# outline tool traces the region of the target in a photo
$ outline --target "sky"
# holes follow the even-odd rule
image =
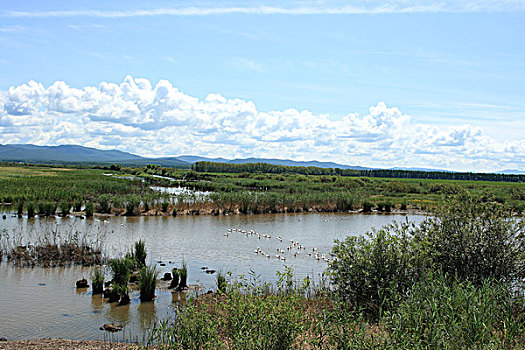
[[[0,144],[29,143],[40,145],[74,144],[105,149],[116,149],[146,156],[196,155],[227,158],[254,157],[327,161],[370,167],[422,167],[461,171],[525,170],[525,0],[490,1],[486,0],[442,1],[410,0],[388,1],[364,0],[336,1],[133,1],[0,1]]]

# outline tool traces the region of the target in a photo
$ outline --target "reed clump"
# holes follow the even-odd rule
[[[187,288],[187,280],[188,276],[187,265],[184,261],[181,268],[181,269],[178,270],[179,280],[179,284],[178,289],[181,290],[185,288]]]
[[[178,287],[179,285],[179,272],[180,272],[178,268],[173,268],[172,271],[172,279],[170,282],[170,284],[169,289],[173,289]]]
[[[34,239],[33,243],[25,242],[20,234],[14,231],[12,237],[5,233],[0,237],[2,242],[0,248],[7,257],[8,260],[20,266],[42,266],[47,267],[64,266],[72,264],[86,266],[100,265],[104,262],[102,251],[104,239],[104,235],[91,235],[83,234],[77,231],[72,231],[68,233],[59,235],[58,228],[39,233],[38,237]]]
[[[146,266],[146,262],[147,252],[145,247],[145,243],[143,240],[139,240],[134,243],[134,258],[136,262],[136,267],[139,269],[144,268],[142,267]]]
[[[92,280],[92,293],[95,294],[101,294],[103,293],[104,283],[104,274],[103,270],[99,267],[96,267],[93,271],[91,278]]]
[[[131,273],[136,263],[131,259],[126,257],[124,258],[113,258],[108,261],[108,265],[113,272],[113,276],[112,280],[115,285],[127,285]]]
[[[145,266],[140,269],[138,281],[138,284],[140,292],[140,298],[141,302],[144,302],[153,300],[155,296],[155,291],[158,274],[158,272],[155,266]]]

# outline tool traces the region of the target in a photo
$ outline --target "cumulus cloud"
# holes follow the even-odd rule
[[[228,99],[219,94],[210,94],[203,100],[187,95],[164,79],[154,84],[145,79],[137,79],[127,76],[121,84],[103,82],[97,87],[88,86],[81,89],[73,88],[59,81],[47,87],[34,81],[0,92],[0,143],[76,144],[107,149],[118,149],[148,156],[160,156],[194,154],[231,158],[249,156],[332,161],[356,165],[386,167],[401,166],[420,166],[467,170],[497,170],[503,168],[524,168],[525,141],[498,143],[483,134],[483,130],[473,125],[457,125],[444,128],[412,122],[410,117],[398,109],[380,102],[363,115],[351,112],[342,118],[335,119],[326,114],[315,114],[305,110],[259,111],[253,102],[239,99]]]

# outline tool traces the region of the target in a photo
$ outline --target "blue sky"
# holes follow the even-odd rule
[[[229,158],[247,156],[324,160],[366,166],[421,166],[455,170],[492,171],[511,168],[525,170],[525,1],[477,1],[447,2],[403,0],[394,2],[366,1],[298,1],[285,4],[276,1],[212,2],[163,1],[149,2],[127,1],[0,1],[0,143],[79,144],[156,156],[194,154]]]

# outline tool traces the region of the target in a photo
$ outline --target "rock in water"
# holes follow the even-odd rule
[[[123,326],[120,324],[116,323],[113,323],[109,324],[105,324],[99,328],[101,329],[99,330],[103,330],[111,332],[117,332],[123,329]]]
[[[169,272],[165,273],[164,274],[164,275],[162,279],[164,281],[168,281],[172,280],[172,274]]]
[[[76,281],[76,288],[88,288],[89,286],[88,282],[84,277],[83,279]]]

